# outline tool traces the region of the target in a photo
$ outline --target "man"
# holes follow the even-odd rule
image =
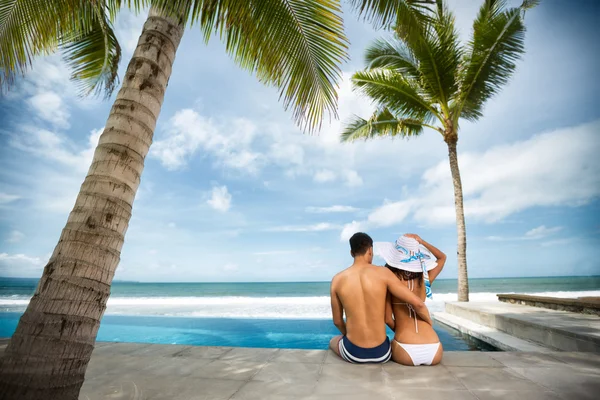
[[[386,296],[388,291],[397,298],[411,305],[419,316],[428,323],[432,323],[428,310],[422,300],[401,284],[400,280],[388,269],[372,265],[373,255],[373,241],[370,236],[364,233],[356,233],[350,239],[351,254],[354,259],[353,265],[334,276],[331,285],[331,304],[334,324],[343,335],[334,337],[330,342],[330,349],[345,360],[352,363],[380,363],[387,362],[391,356],[391,348],[389,339],[386,334],[385,317]],[[347,316],[344,322],[344,311]]]

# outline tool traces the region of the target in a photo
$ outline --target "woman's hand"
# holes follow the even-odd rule
[[[410,233],[406,233],[404,236],[415,239],[419,244],[423,244],[423,240],[421,239],[419,235]]]

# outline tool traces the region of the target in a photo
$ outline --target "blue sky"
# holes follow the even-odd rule
[[[252,75],[237,68],[216,39],[204,47],[198,28],[189,28],[181,44],[143,177],[115,279],[149,281],[326,281],[351,262],[346,238],[357,229],[369,232],[376,241],[392,241],[401,233],[415,231],[450,255],[442,278],[456,278],[454,205],[445,144],[433,131],[411,141],[382,139],[367,143],[339,144],[340,121],[326,121],[318,136],[303,135],[279,102],[277,90],[260,85]],[[580,275],[600,274],[600,111],[597,106],[600,33],[597,29],[598,6],[592,1],[568,2],[546,1],[527,14],[527,53],[507,87],[487,105],[484,118],[476,123],[461,122],[459,149],[467,217],[469,273],[471,277]],[[29,74],[0,102],[0,276],[38,277],[55,245],[85,175],[113,99],[79,99],[60,58],[53,56],[37,60]],[[344,78],[340,88],[340,115],[342,122],[354,114],[366,116],[372,111],[369,102],[352,92],[348,77],[363,66],[363,51],[372,40],[387,33],[374,31],[345,7],[346,32],[350,40],[350,61],[343,66]],[[118,35],[125,52],[121,69],[126,67],[146,16],[123,13],[117,23]],[[450,1],[462,38],[467,39],[479,2]]]

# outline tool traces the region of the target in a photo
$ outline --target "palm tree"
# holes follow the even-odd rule
[[[437,0],[435,8],[413,7],[398,15],[394,40],[377,40],[366,52],[367,70],[354,73],[352,79],[354,88],[370,98],[377,107],[376,111],[368,120],[356,117],[346,125],[341,137],[343,142],[385,136],[411,137],[420,135],[426,127],[436,131],[447,144],[454,192],[458,240],[458,301],[468,301],[468,287],[466,245],[466,234],[462,187],[457,155],[459,119],[475,121],[482,117],[484,104],[503,87],[516,68],[515,63],[524,52],[524,12],[539,2],[531,0],[524,0],[520,7],[506,8],[503,0],[484,0],[473,25],[472,37],[467,44],[461,44],[454,23],[454,17],[441,0]]]
[[[72,79],[76,81],[82,95],[105,93],[106,97],[111,94],[118,82],[117,71],[121,56],[121,49],[114,33],[112,24],[120,6],[121,0],[104,1],[84,0],[63,0],[59,2],[52,0],[0,0],[0,88],[7,89],[14,83],[15,75],[24,73],[30,65],[34,57],[53,53],[58,47],[62,52],[66,63],[72,70]]]
[[[325,114],[336,116],[336,83],[340,77],[339,65],[346,57],[346,43],[338,0],[68,0],[0,0],[0,68],[3,86],[9,85],[17,72],[24,72],[33,57],[61,48],[74,71],[73,78],[82,84],[85,93],[92,91],[110,93],[114,85],[120,52],[110,25],[123,3],[137,11],[148,5],[152,7],[101,136],[91,165],[58,243],[44,270],[37,288],[0,362],[0,399],[76,399],[93,349],[101,318],[104,312],[132,210],[133,203],[180,41],[187,25],[199,25],[207,41],[216,32],[225,43],[227,52],[244,68],[256,74],[261,81],[279,88],[285,108],[292,108],[297,123],[308,130],[317,129]],[[351,0],[352,4],[366,17],[382,27],[394,22],[397,11],[430,0]]]

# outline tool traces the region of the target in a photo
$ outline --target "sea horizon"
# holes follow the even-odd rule
[[[329,292],[330,281],[298,282],[148,282],[114,281],[111,286],[111,294],[107,303],[106,315],[162,316],[169,317],[300,319],[331,319]],[[534,294],[539,296],[568,297],[581,297],[600,296],[600,276],[586,276],[516,277],[488,278],[470,278],[470,300],[476,302],[497,301],[497,294],[506,293]],[[39,279],[33,278],[0,278],[0,313],[23,312],[36,288]],[[436,280],[432,285],[433,297],[425,302],[431,311],[444,311],[446,301],[457,301],[457,280],[452,278]]]

